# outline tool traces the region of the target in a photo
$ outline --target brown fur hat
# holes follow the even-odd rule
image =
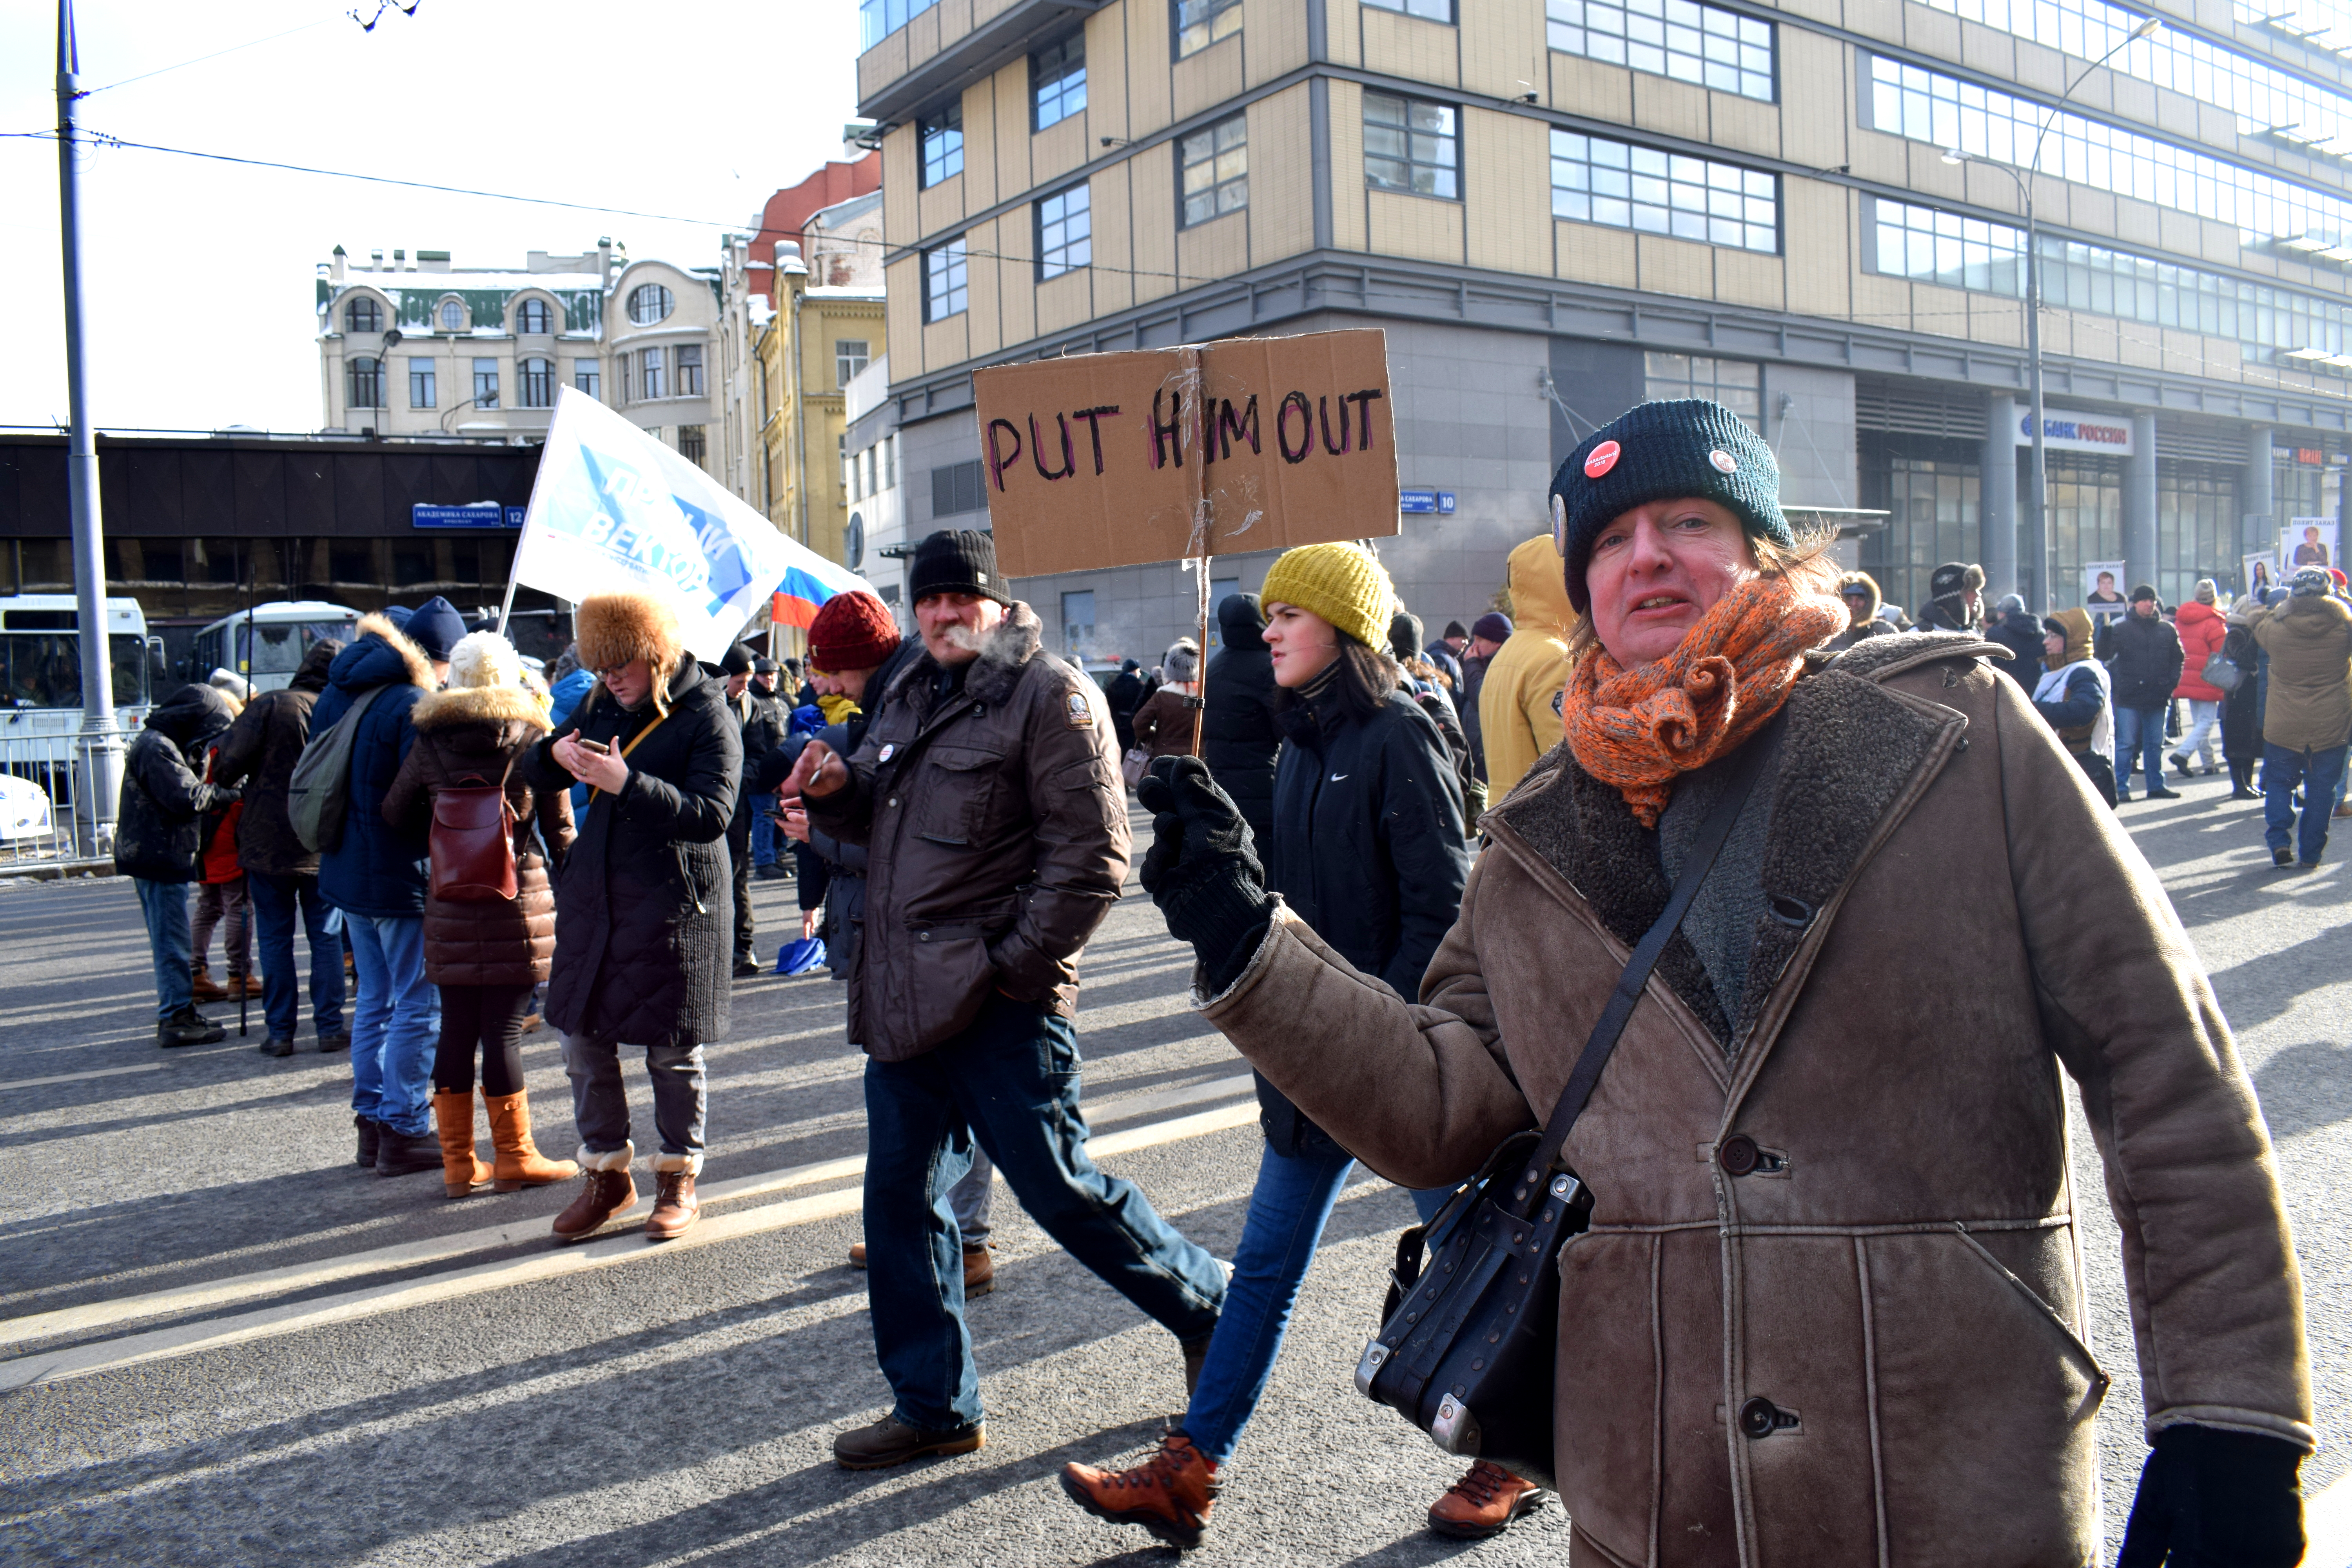
[[[593,595],[581,602],[574,615],[575,639],[581,667],[593,670],[610,669],[639,658],[646,660],[653,677],[653,700],[658,712],[667,712],[667,686],[687,655],[676,614],[668,604],[647,594],[626,593]]]

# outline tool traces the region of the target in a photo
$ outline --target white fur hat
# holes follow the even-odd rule
[[[499,633],[484,631],[466,635],[452,647],[449,658],[449,684],[452,689],[516,686],[520,682],[521,666],[519,654],[512,645]]]

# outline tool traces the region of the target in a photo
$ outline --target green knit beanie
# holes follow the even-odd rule
[[[1571,605],[1580,614],[1587,611],[1586,570],[1593,545],[1603,526],[1629,510],[1657,500],[1696,497],[1716,501],[1739,517],[1749,537],[1768,539],[1785,547],[1794,545],[1794,534],[1779,504],[1780,471],[1770,447],[1738,416],[1719,403],[1695,399],[1643,403],[1632,408],[1580,443],[1558,470],[1549,490],[1555,542],[1564,557],[1566,585]]]

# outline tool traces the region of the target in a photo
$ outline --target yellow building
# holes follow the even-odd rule
[[[844,392],[850,381],[886,351],[886,324],[877,243],[842,247],[863,255],[863,267],[844,266],[826,230],[865,218],[878,230],[879,194],[854,199],[814,216],[805,230],[813,258],[828,278],[852,277],[856,281],[811,287],[809,268],[791,243],[777,246],[775,311],[761,332],[757,348],[768,413],[762,427],[768,515],[780,530],[832,561],[842,561],[849,506],[844,474],[845,418]]]

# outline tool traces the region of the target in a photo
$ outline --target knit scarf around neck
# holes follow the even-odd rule
[[[1847,615],[1834,598],[1801,593],[1783,576],[1766,576],[1743,584],[1717,602],[1669,655],[1628,671],[1599,646],[1576,661],[1561,704],[1565,739],[1578,763],[1597,779],[1617,788],[1643,827],[1655,827],[1680,774],[1703,767],[1735,750],[1775,714],[1801,671],[1803,654],[1846,625]]]

